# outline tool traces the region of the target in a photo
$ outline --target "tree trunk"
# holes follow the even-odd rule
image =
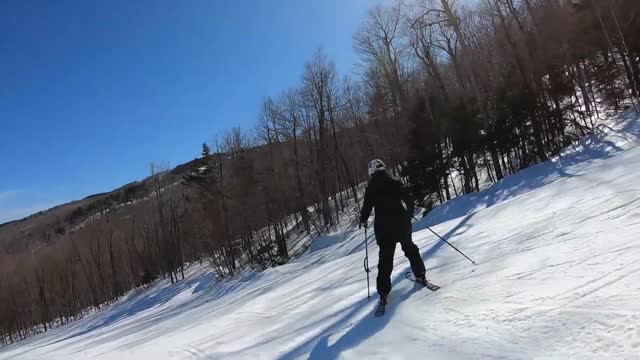
[[[294,163],[294,170],[296,183],[297,199],[297,206],[306,232],[309,234],[311,233],[310,229],[309,216],[305,202],[304,185],[303,187],[301,172],[300,173],[299,154],[297,136],[297,129],[294,125],[293,132],[293,141]]]
[[[498,151],[495,145],[496,144],[492,142],[490,145],[490,154],[497,181],[500,181],[504,177],[500,163],[499,158]]]
[[[584,105],[586,112],[590,117],[592,112],[591,109],[591,101],[588,94],[586,84],[586,79],[581,65],[579,62],[574,65],[576,71],[577,77],[577,85],[579,86],[583,100]]]
[[[467,194],[472,192],[471,178],[472,178],[470,169],[468,165],[467,164],[466,156],[464,154],[459,157],[461,166],[462,166],[463,170],[463,184],[464,194]]]
[[[497,182],[496,181],[494,177],[493,170],[491,164],[487,158],[486,153],[486,151],[483,151],[482,154],[485,167],[490,180],[493,183]]]
[[[638,93],[636,89],[634,76],[628,60],[625,53],[624,52],[621,48],[616,48],[620,57],[622,61],[625,72],[629,86],[632,92],[632,96],[637,97],[638,97]]]
[[[468,151],[467,156],[468,161],[467,163],[471,171],[471,173],[475,182],[476,186],[476,191],[480,191],[479,187],[479,183],[476,166],[474,157],[472,151]]]

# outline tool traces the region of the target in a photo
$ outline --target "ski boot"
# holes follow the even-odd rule
[[[387,303],[387,296],[385,295],[381,295],[378,303],[377,308],[375,312],[375,316],[380,316],[384,315]]]

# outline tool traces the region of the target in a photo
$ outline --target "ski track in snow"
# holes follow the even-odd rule
[[[410,359],[538,359],[593,358],[640,359],[640,130],[640,121],[627,114],[602,125],[594,135],[564,152],[562,156],[512,175],[482,192],[466,195],[444,204],[414,226],[414,238],[426,263],[428,278],[443,288],[433,293],[403,278],[410,267],[398,246],[389,305],[384,317],[374,318],[377,294],[367,301],[366,276],[362,267],[364,233],[353,228],[314,240],[309,250],[288,264],[259,273],[250,273],[218,283],[204,267],[191,265],[187,279],[173,286],[160,280],[145,290],[139,290],[83,319],[0,350],[0,359],[299,359]],[[424,228],[428,224],[477,262],[475,267]],[[369,242],[372,292],[375,293],[377,247],[371,233]]]

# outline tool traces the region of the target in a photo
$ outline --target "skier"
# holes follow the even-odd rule
[[[409,194],[402,184],[389,176],[382,161],[378,159],[369,161],[368,168],[370,180],[365,193],[364,203],[360,218],[360,226],[367,226],[367,221],[374,207],[376,212],[374,226],[376,241],[379,247],[379,257],[377,281],[377,290],[380,296],[379,312],[383,312],[387,302],[387,297],[391,289],[391,276],[396,245],[399,241],[405,256],[409,259],[412,271],[417,282],[426,286],[429,284],[425,277],[425,267],[420,255],[418,247],[412,241],[411,219],[414,211],[414,206]]]

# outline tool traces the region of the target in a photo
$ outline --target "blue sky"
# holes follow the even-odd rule
[[[363,0],[273,0],[184,1],[174,0],[44,1],[4,0],[0,15],[0,223],[19,218],[54,205],[116,188],[126,183],[144,178],[152,161],[177,165],[199,156],[201,143],[234,126],[251,127],[256,119],[261,101],[299,83],[304,62],[310,59],[315,49],[321,47],[336,64],[342,75],[352,72],[358,59],[352,49],[352,36],[365,19],[367,10],[378,2]]]

